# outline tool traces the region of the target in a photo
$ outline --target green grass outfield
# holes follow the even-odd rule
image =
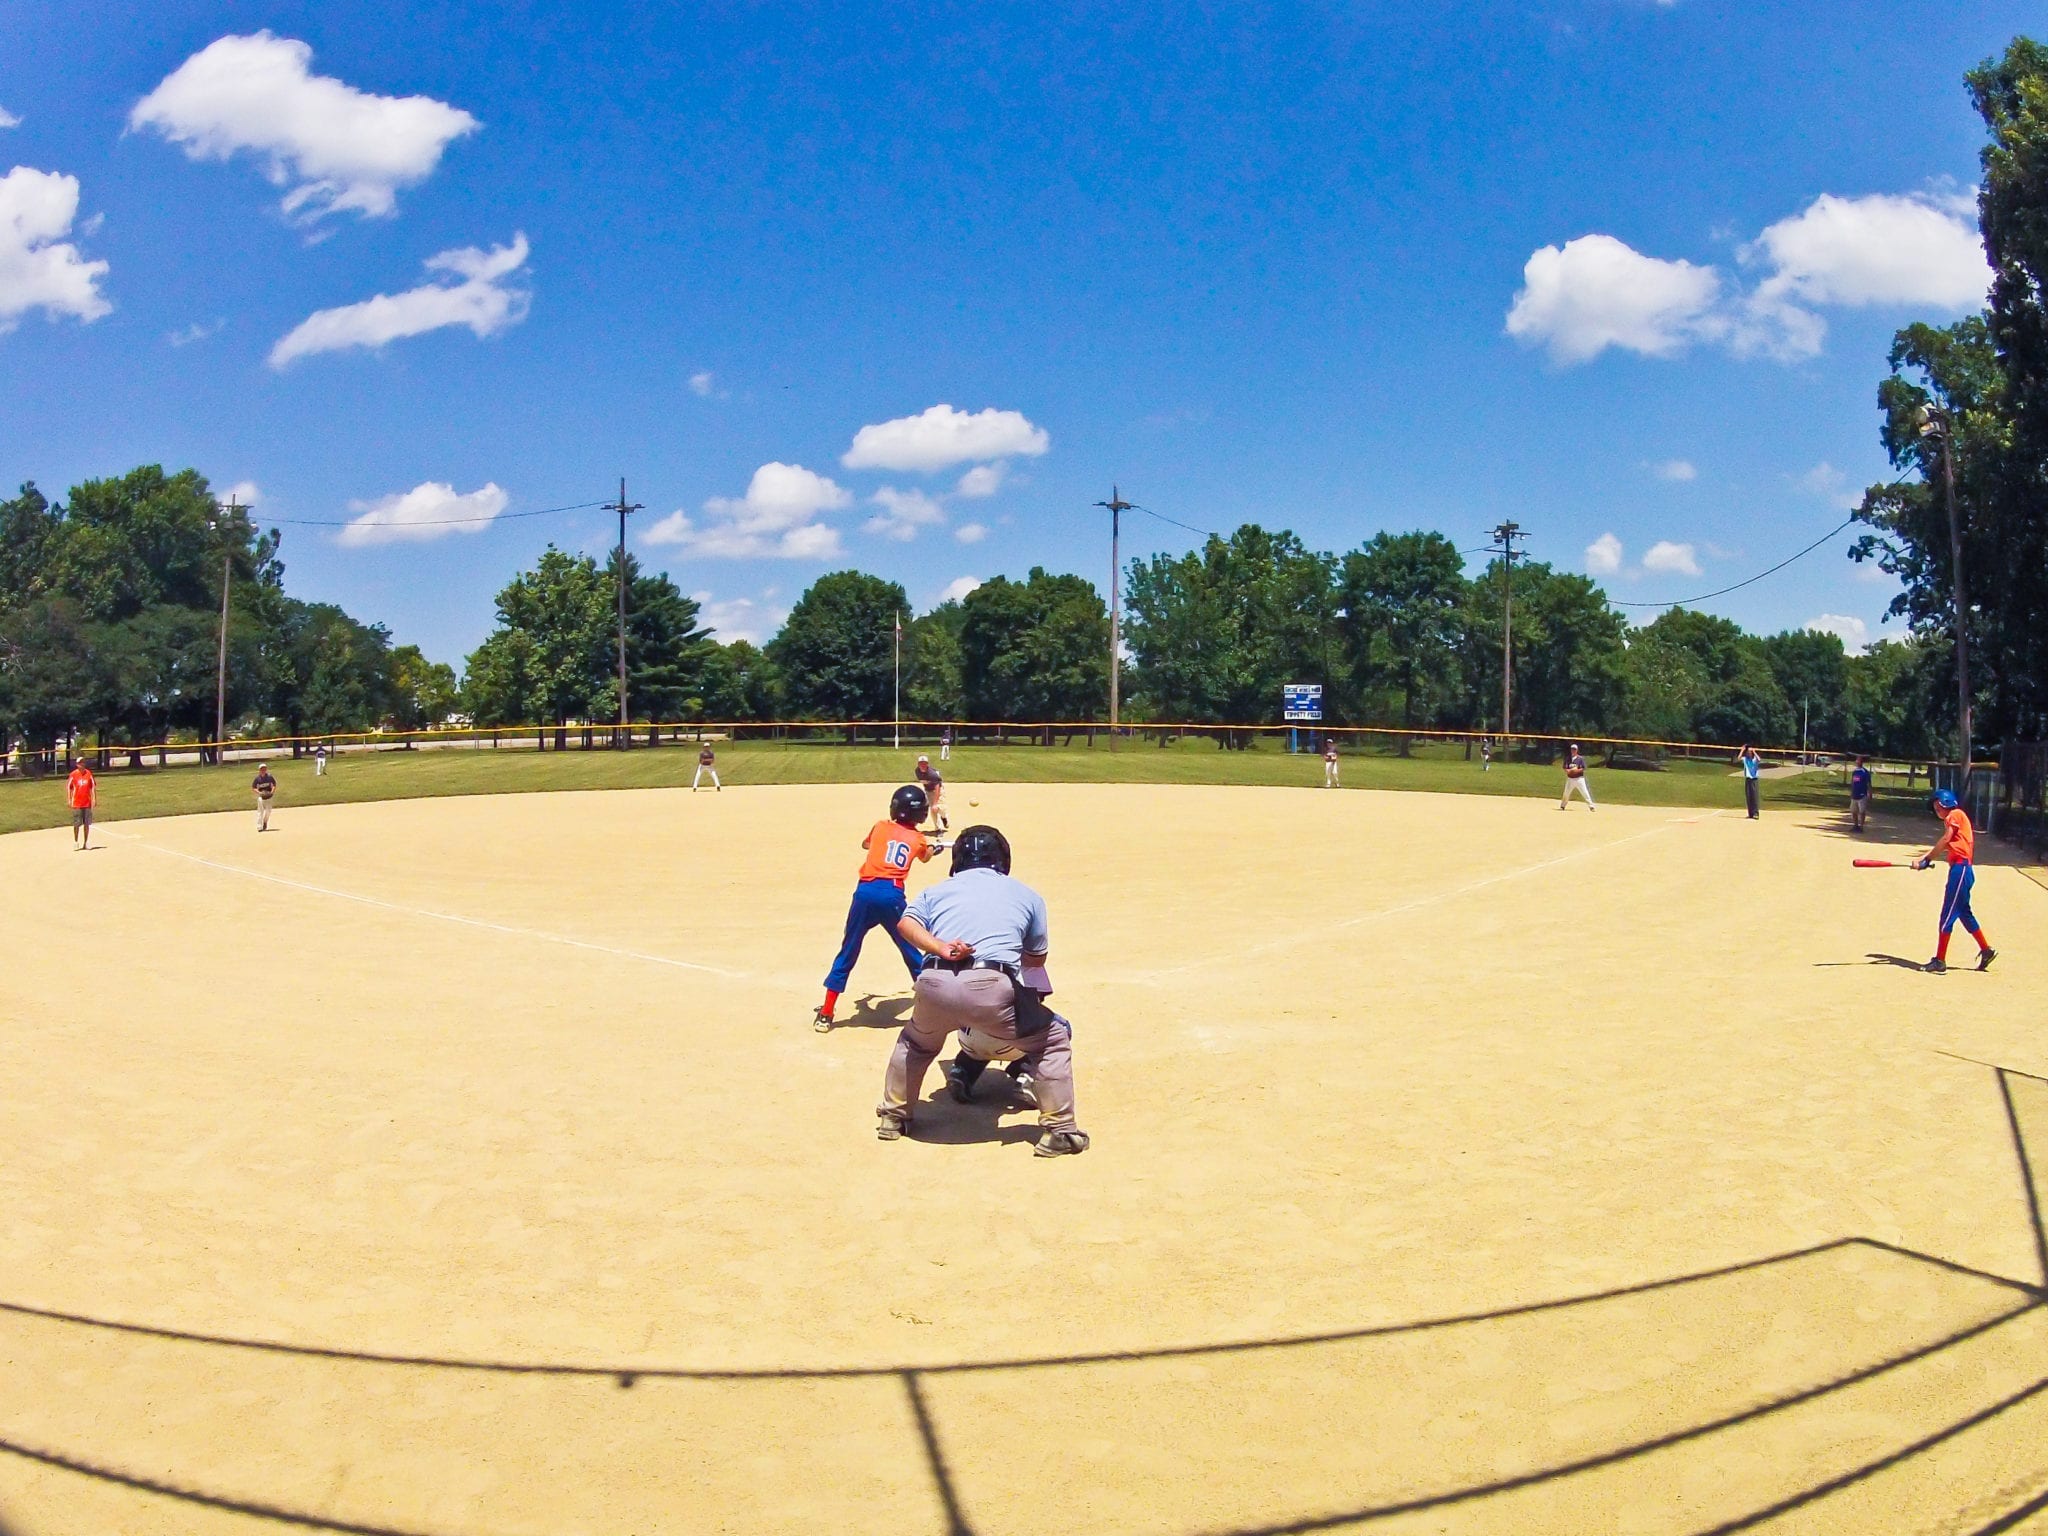
[[[557,752],[463,747],[361,751],[340,755],[324,778],[315,779],[311,759],[273,759],[281,807],[461,795],[688,785],[695,768],[694,744],[651,748]],[[1190,738],[1162,747],[1138,739],[1089,747],[958,746],[944,772],[962,782],[1121,782],[1319,787],[1323,772],[1319,755],[1286,753],[1276,739],[1242,751],[1220,751],[1210,740]],[[1496,762],[1486,774],[1456,746],[1427,746],[1404,759],[1391,751],[1350,751],[1342,758],[1343,787],[1543,797],[1560,793],[1562,778],[1556,766]],[[728,785],[904,781],[920,748],[850,747],[812,742],[719,743],[717,768]],[[112,768],[100,774],[100,821],[248,809],[254,760],[220,767]],[[1606,769],[1593,760],[1594,791],[1604,803],[1739,809],[1742,787],[1728,763],[1675,759],[1661,771]],[[62,777],[36,779],[0,778],[0,833],[68,825]],[[1765,805],[1835,805],[1845,802],[1840,769],[1764,783]],[[1883,784],[1879,805],[1897,795],[1902,810],[1917,796]]]

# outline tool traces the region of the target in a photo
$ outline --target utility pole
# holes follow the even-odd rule
[[[893,703],[894,713],[893,748],[900,750],[901,701],[900,686],[900,655],[903,632],[900,608],[894,616],[892,653],[893,673]]]
[[[224,510],[225,518],[217,518],[214,525],[221,538],[222,548],[221,614],[218,641],[216,691],[216,724],[213,752],[215,764],[224,763],[225,723],[225,692],[231,568],[230,526],[240,512],[238,498],[231,493],[231,500]]]
[[[1117,486],[1113,483],[1111,499],[1094,504],[1112,512],[1112,553],[1110,595],[1111,640],[1110,645],[1110,745],[1115,748],[1119,721],[1120,684],[1120,513],[1135,505],[1122,499]]]
[[[1512,568],[1515,540],[1525,537],[1518,524],[1509,519],[1492,530],[1492,537],[1503,556],[1503,586],[1504,608],[1502,694],[1503,706],[1501,735],[1504,749],[1512,731]]]
[[[1947,517],[1950,536],[1960,755],[1956,791],[1959,797],[1966,797],[1973,758],[1972,696],[1969,675],[1967,629],[1967,604],[1962,545],[1954,475],[1954,423],[1948,412],[1931,404],[1921,408],[1920,436],[1939,442]]]
[[[617,602],[619,746],[629,746],[628,713],[626,612],[627,603],[626,520],[631,513],[641,510],[641,505],[627,503],[625,479],[620,477],[618,500],[614,506],[619,518],[619,536],[617,550],[618,582]]]

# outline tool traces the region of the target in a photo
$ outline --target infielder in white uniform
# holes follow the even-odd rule
[[[1324,754],[1324,768],[1325,772],[1324,787],[1339,787],[1339,763],[1338,750],[1334,738],[1326,738]]]
[[[693,793],[699,788],[702,778],[708,773],[712,780],[715,791],[722,791],[722,786],[715,768],[715,753],[710,744],[706,743],[701,746],[696,769],[691,786]]]
[[[1560,810],[1566,810],[1570,797],[1575,793],[1583,796],[1590,810],[1598,811],[1586,774],[1586,762],[1577,743],[1571,743],[1565,762],[1565,790],[1560,799]]]

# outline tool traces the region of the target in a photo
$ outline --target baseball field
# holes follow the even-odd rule
[[[1073,1020],[1084,1157],[1033,1159],[1034,1116],[984,1080],[989,1102],[956,1106],[933,1074],[911,1140],[877,1142],[872,1111],[907,983],[877,934],[832,1034],[807,1027],[883,783],[628,789],[283,807],[264,837],[246,812],[119,821],[85,854],[58,828],[0,837],[0,1212],[0,1529],[12,1536],[303,1529],[436,1536],[670,1532],[1232,1535],[1317,1531],[1592,1533],[2048,1531],[2048,1032],[2048,893],[1985,841],[1975,906],[2003,954],[1991,971],[1928,975],[1940,876],[1850,866],[1927,845],[1934,822],[1881,817],[1861,839],[1828,809],[1557,808],[1536,797],[1184,784],[952,782],[953,822],[994,821],[1051,907],[1055,1004]]]

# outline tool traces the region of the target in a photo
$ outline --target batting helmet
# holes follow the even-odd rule
[[[1011,850],[1006,838],[994,826],[976,825],[964,829],[955,839],[950,873],[957,875],[968,869],[991,868],[1007,876],[1011,868]]]
[[[1932,798],[1933,803],[1939,810],[1944,812],[1957,809],[1959,805],[1958,798],[1952,790],[1944,788],[1935,792]]]
[[[889,809],[889,819],[902,825],[913,826],[924,821],[928,813],[929,805],[926,793],[921,787],[913,784],[901,786],[892,793]]]

